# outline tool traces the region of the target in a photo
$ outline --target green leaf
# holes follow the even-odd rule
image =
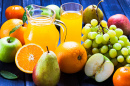
[[[21,26],[23,25],[19,25],[17,26],[10,31],[9,34],[9,35],[14,32]]]
[[[22,18],[24,24],[27,20],[26,11],[25,11]]]
[[[22,18],[24,24],[27,20],[27,18],[26,11],[25,11]],[[27,9],[28,11],[33,9],[33,7],[34,6],[30,5],[26,7],[28,8]],[[33,15],[33,11],[31,11],[29,12],[31,16]]]
[[[0,70],[0,73],[4,78],[9,79],[17,79],[19,77],[14,74],[10,72],[2,70],[1,72]]]

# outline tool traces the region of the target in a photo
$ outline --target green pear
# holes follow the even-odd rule
[[[57,58],[54,52],[48,50],[47,52],[43,53],[43,54],[38,61],[35,67],[34,68],[32,76],[34,83],[38,86],[54,86],[59,82],[60,76],[60,69],[58,63]]]
[[[83,21],[85,24],[90,23],[90,22],[92,19],[96,19],[100,22],[102,19],[103,21],[103,15],[104,17],[103,13],[100,8],[97,7],[99,6],[94,5],[90,5],[86,8],[85,9],[83,12]],[[97,4],[99,5],[102,1],[101,1]],[[97,11],[96,12],[96,10],[97,10]]]

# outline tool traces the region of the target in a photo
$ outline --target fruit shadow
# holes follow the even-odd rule
[[[0,72],[2,70],[10,72],[18,76],[18,78],[11,81],[17,81],[15,82],[20,81],[22,81],[20,80],[24,81],[24,78],[25,74],[17,68],[17,67],[14,62],[12,63],[4,63],[0,61]],[[0,79],[3,79],[8,81],[10,81],[6,79],[0,75],[1,76]]]
[[[77,73],[69,74],[61,72],[60,77],[59,84],[58,82],[57,86],[79,86],[78,78]]]
[[[103,82],[96,82],[95,79],[92,78],[85,75],[84,70],[80,70],[82,71],[78,72],[78,79],[80,80],[78,80],[80,84],[80,86],[113,86],[112,78],[113,74],[106,80]]]

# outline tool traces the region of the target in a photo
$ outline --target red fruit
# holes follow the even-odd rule
[[[108,27],[110,27],[110,25],[116,25],[116,27],[122,29],[125,35],[129,35],[130,33],[130,24],[129,20],[125,15],[121,14],[117,14],[112,16],[108,19]]]

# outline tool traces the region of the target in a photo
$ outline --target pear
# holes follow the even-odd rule
[[[38,61],[35,67],[34,68],[32,76],[34,83],[38,86],[54,86],[59,82],[60,76],[60,69],[58,63],[57,58],[54,52],[53,51],[49,51],[47,47],[47,52],[43,53],[43,54]]]
[[[99,7],[98,9],[99,4],[104,1],[102,0],[98,3],[97,7],[96,5],[90,5],[86,8],[85,9],[83,12],[83,21],[85,24],[90,23],[91,20],[93,19],[97,19],[99,23],[102,19],[103,20],[104,15],[103,14],[103,13]]]

